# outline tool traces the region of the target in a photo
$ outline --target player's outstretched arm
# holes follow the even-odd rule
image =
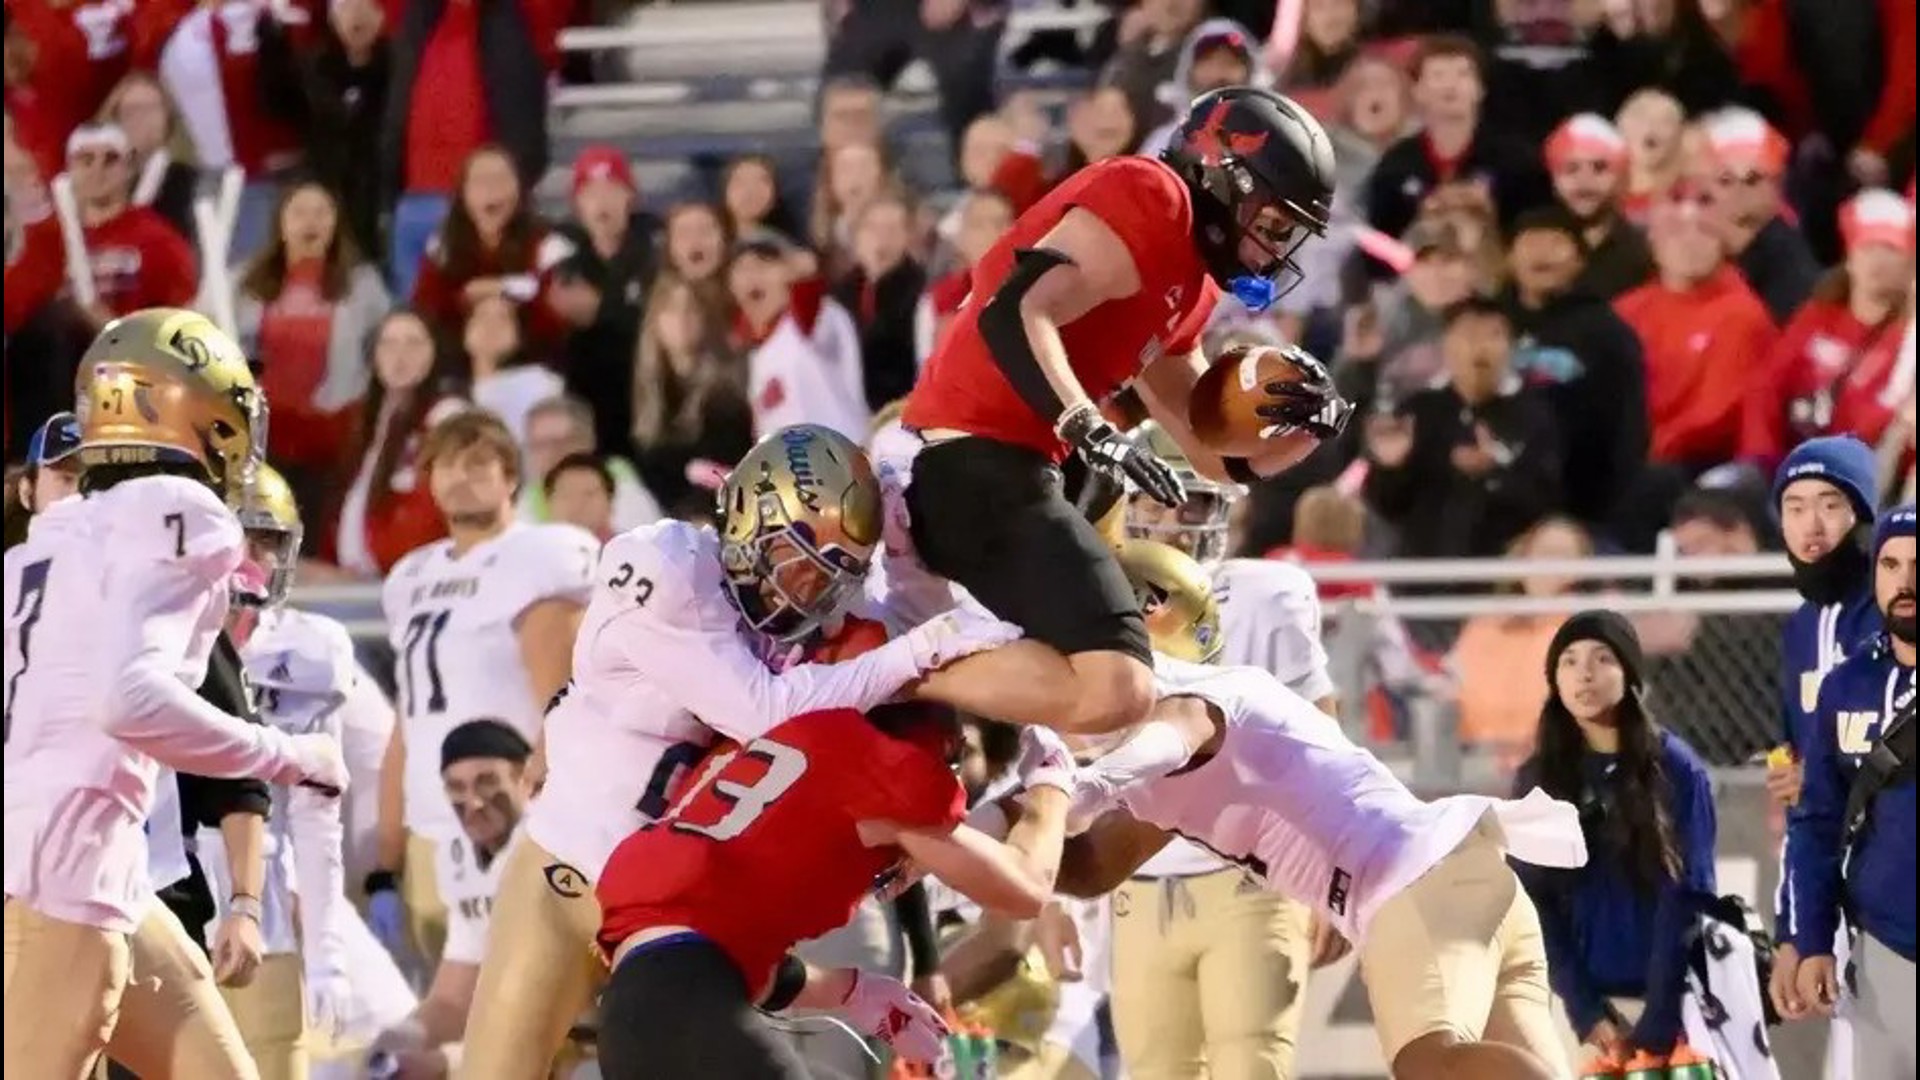
[[[106,644],[117,676],[101,697],[103,728],[111,735],[180,771],[214,777],[256,777],[287,785],[309,779],[338,790],[348,782],[336,745],[328,736],[292,736],[229,714],[201,698],[177,674],[183,642],[189,640],[211,600],[209,584],[185,563],[154,562],[141,577],[140,587],[119,598],[127,617],[108,621]]]
[[[1052,893],[1051,881],[1033,872],[1024,854],[1007,843],[998,842],[962,823],[946,831],[909,829],[896,832],[892,839],[921,869],[985,907],[1023,921],[1035,917]],[[1064,817],[1064,798],[1062,794],[1060,812]]]

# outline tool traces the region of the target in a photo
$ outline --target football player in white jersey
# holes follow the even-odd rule
[[[50,557],[60,544],[60,527],[41,528],[36,536],[30,523],[28,539],[5,550],[3,578],[6,601],[4,628],[4,703],[5,731],[11,731],[12,703],[16,680],[26,663],[25,649],[30,646],[31,623],[38,618],[45,591],[28,588],[23,578],[24,569]],[[76,493],[80,463],[77,456],[80,434],[77,418],[68,411],[52,415],[29,439],[26,474],[20,479],[19,501],[29,514],[37,517],[57,501]]]
[[[443,420],[425,438],[420,456],[434,499],[449,528],[449,538],[420,547],[402,558],[383,583],[382,604],[395,657],[399,724],[382,780],[399,788],[399,797],[382,801],[383,811],[400,810],[406,834],[404,866],[386,865],[366,882],[373,928],[393,945],[395,902],[403,892],[415,946],[430,964],[437,958],[448,918],[436,874],[437,848],[459,837],[458,821],[441,790],[437,749],[452,729],[478,716],[503,720],[538,747],[543,711],[568,678],[574,638],[589,592],[601,544],[585,531],[565,524],[522,524],[513,515],[520,468],[518,447],[504,423],[491,414],[473,409]],[[383,819],[383,835],[396,836],[398,824]]]
[[[841,664],[795,663],[800,648],[859,593],[880,533],[878,485],[859,446],[829,428],[800,424],[767,435],[737,464],[719,494],[719,532],[675,520],[647,525],[613,538],[601,556],[590,604],[573,651],[573,680],[547,716],[548,780],[528,815],[527,836],[507,866],[464,1055],[463,1074],[477,1078],[541,1075],[606,972],[592,949],[601,919],[593,885],[618,842],[667,810],[677,777],[702,758],[719,733],[744,744],[797,714],[833,707],[868,708],[892,697],[924,672],[1018,636],[1018,630],[974,608],[957,609]]]
[[[1217,1079],[1292,1076],[1308,969],[1335,957],[1342,942],[1301,903],[1245,885],[1248,873],[1191,842],[1176,837],[1117,889],[1114,897],[1112,1013],[1115,1035],[1130,1077],[1147,1080],[1191,1075],[1202,1058]],[[1221,663],[1260,667],[1331,715],[1335,707],[1334,686],[1320,639],[1321,609],[1314,582],[1296,565],[1261,559],[1228,558],[1230,519],[1246,489],[1212,480],[1193,470],[1177,444],[1149,420],[1133,430],[1133,438],[1174,468],[1184,487],[1186,500],[1171,509],[1135,491],[1125,502],[1122,564],[1132,581],[1149,586],[1142,603],[1189,594],[1201,569],[1211,579],[1220,621],[1207,632]]]
[[[1538,793],[1518,803],[1463,795],[1426,802],[1415,796],[1377,759],[1348,740],[1336,722],[1260,668],[1203,666],[1163,655],[1156,657],[1157,700],[1152,721],[1176,728],[1193,755],[1169,773],[1117,775],[1095,760],[1081,774],[1075,817],[1114,808],[1066,846],[1058,887],[1073,895],[1098,895],[1119,884],[1176,835],[1190,838],[1245,866],[1274,891],[1305,902],[1357,946],[1382,1047],[1396,1077],[1418,1080],[1447,1077],[1538,1080],[1571,1076],[1552,1011],[1539,919],[1504,858],[1507,854],[1540,865],[1571,867],[1585,862],[1576,808]],[[1161,652],[1204,652],[1205,618],[1179,619],[1180,612],[1203,611],[1209,599],[1194,594],[1147,623]]]
[[[435,851],[449,913],[447,941],[427,994],[411,1017],[382,1033],[374,1042],[373,1076],[442,1077],[461,1067],[463,1032],[478,1032],[472,1007],[481,964],[488,951],[489,927],[503,874],[512,852],[524,843],[522,819],[533,788],[530,770],[532,748],[515,726],[489,717],[466,721],[448,733],[439,751],[444,799],[460,824],[461,833]],[[521,1075],[490,1071],[484,1075],[499,1078]],[[544,1070],[526,1076],[545,1076]]]
[[[77,381],[84,497],[55,502],[37,522],[63,534],[54,554],[22,569],[23,593],[36,593],[19,628],[24,662],[13,681],[6,746],[5,873],[7,936],[14,944],[5,987],[5,1071],[8,1076],[77,1078],[88,1074],[121,1020],[133,934],[162,936],[194,953],[177,919],[155,900],[148,875],[145,829],[161,764],[209,776],[243,776],[341,789],[346,781],[336,743],[326,735],[292,735],[224,713],[195,694],[228,608],[228,582],[244,554],[244,537],[231,508],[250,478],[266,434],[265,403],[236,344],[198,313],[151,308],[108,323],[81,359]],[[191,957],[198,974],[191,1006],[232,1036],[209,1046],[116,1046],[116,1056],[142,1073],[217,1077],[255,1075],[203,956]]]
[[[359,1025],[361,1039],[370,1039],[364,1000],[380,996],[357,991],[355,969],[368,984],[368,965],[393,964],[384,954],[350,956],[350,944],[367,936],[350,925],[360,919],[345,896],[343,800],[298,787],[275,789],[269,829],[266,885],[261,898],[265,958],[255,979],[244,987],[224,991],[264,1080],[304,1077],[308,1070],[308,1030],[334,1042]],[[249,557],[236,576],[229,634],[237,644],[262,719],[288,732],[323,731],[341,740],[351,712],[372,708],[386,713],[390,708],[359,668],[347,630],[332,619],[286,607],[303,531],[292,491],[278,471],[262,463],[238,513],[248,541]],[[197,851],[212,883],[227,881],[226,854],[217,834],[202,830]],[[226,892],[214,887],[216,902]]]

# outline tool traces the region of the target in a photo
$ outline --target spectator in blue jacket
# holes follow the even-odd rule
[[[1803,604],[1791,614],[1781,634],[1782,750],[1770,756],[1767,783],[1770,795],[1781,807],[1791,807],[1800,797],[1803,761],[1820,683],[1827,672],[1879,628],[1866,543],[1874,514],[1875,456],[1871,449],[1851,435],[1809,439],[1790,452],[1775,476],[1772,500]],[[1785,849],[1776,900],[1775,939],[1780,943],[1781,961],[1791,970],[1799,961],[1791,946],[1795,899],[1785,867],[1791,856]]]
[[[1715,891],[1715,813],[1707,770],[1691,746],[1654,723],[1642,701],[1643,656],[1637,635],[1626,619],[1610,611],[1584,611],[1567,620],[1548,649],[1547,673],[1552,689],[1541,713],[1536,754],[1520,769],[1520,791],[1536,787],[1580,807],[1589,851],[1589,863],[1578,871],[1549,871],[1515,865],[1541,916],[1551,981],[1581,1039],[1603,1054],[1624,1061],[1635,1049],[1667,1055],[1681,1034],[1688,940],[1699,899]],[[1642,1002],[1638,1019],[1631,1021],[1615,999]]]
[[[1865,807],[1856,833],[1848,821],[1851,790],[1865,762],[1888,736],[1895,717],[1904,712],[1909,728],[1913,721],[1916,649],[1915,508],[1908,504],[1881,517],[1873,539],[1875,601],[1883,623],[1881,633],[1831,671],[1822,682],[1809,741],[1801,800],[1790,820],[1790,874],[1799,899],[1792,943],[1800,958],[1796,972],[1781,972],[1778,959],[1772,988],[1776,1005],[1785,1017],[1834,1014],[1842,982],[1834,947],[1843,909],[1855,930],[1848,981],[1854,1050],[1853,1075],[1862,1080],[1916,1076],[1916,788],[1910,738],[1903,766],[1893,769]]]

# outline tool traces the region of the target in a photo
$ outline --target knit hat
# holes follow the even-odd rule
[[[476,758],[497,758],[524,764],[532,754],[532,747],[518,730],[498,720],[483,718],[462,723],[449,732],[442,744],[441,767],[443,771],[455,763]]]
[[[1643,652],[1636,632],[1629,621],[1618,613],[1602,609],[1592,609],[1572,615],[1553,636],[1547,652],[1546,673],[1549,686],[1555,686],[1554,677],[1560,657],[1573,644],[1580,641],[1597,641],[1607,645],[1618,660],[1624,672],[1627,692],[1631,694],[1641,686],[1644,663]]]
[[[1873,537],[1871,550],[1876,558],[1884,544],[1896,537],[1914,537],[1916,533],[1916,509],[1914,505],[1909,504],[1888,510],[1877,521]]]
[[[1791,451],[1776,472],[1772,489],[1772,509],[1777,516],[1782,497],[1789,486],[1803,479],[1820,479],[1843,492],[1852,504],[1860,521],[1873,520],[1876,465],[1874,452],[1862,441],[1850,434],[1814,438],[1802,443]]]

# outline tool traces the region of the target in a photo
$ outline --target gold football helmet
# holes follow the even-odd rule
[[[780,429],[761,439],[738,463],[720,489],[718,511],[721,557],[728,595],[752,628],[786,642],[799,641],[839,612],[860,589],[882,532],[881,492],[868,458],[854,442],[826,427],[804,423]]]
[[[294,495],[283,475],[266,462],[257,462],[243,490],[237,516],[247,535],[253,559],[266,571],[264,606],[277,606],[284,602],[291,589],[304,529]]]
[[[1169,508],[1140,493],[1132,492],[1126,501],[1126,532],[1129,537],[1153,540],[1179,548],[1204,565],[1226,558],[1230,516],[1234,505],[1246,492],[1242,486],[1215,481],[1197,472],[1177,442],[1155,422],[1148,419],[1132,430],[1130,437],[1174,469],[1186,491],[1186,499],[1179,507]]]
[[[80,456],[83,467],[160,464],[197,466],[206,480],[237,509],[250,473],[263,455],[267,434],[267,404],[237,343],[205,317],[187,309],[149,308],[112,320],[96,337],[81,360],[76,377],[76,410],[81,428]]]
[[[1223,645],[1219,608],[1207,573],[1192,557],[1169,545],[1151,540],[1131,539],[1118,549],[1118,560],[1132,585],[1154,650],[1176,659],[1197,663],[1210,663],[1217,657]]]

